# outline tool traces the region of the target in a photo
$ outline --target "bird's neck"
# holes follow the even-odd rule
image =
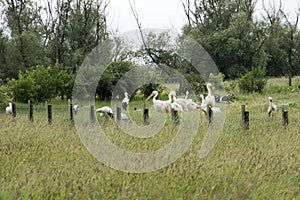
[[[212,96],[213,96],[213,93],[211,88],[210,87],[206,88],[208,89],[208,94]]]

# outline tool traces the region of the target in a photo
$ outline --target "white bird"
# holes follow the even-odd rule
[[[121,114],[121,120],[129,120],[129,118],[126,114],[122,113]]]
[[[273,112],[274,114],[277,109],[277,107],[273,102],[273,101],[271,97],[268,97],[269,103],[268,112],[269,118]]]
[[[201,105],[200,106],[201,110],[205,112],[206,114],[207,112],[207,106],[206,101],[203,94],[200,95],[201,101]],[[213,113],[217,113],[221,112],[221,109],[218,107],[211,107],[211,108],[213,112]]]
[[[190,111],[197,110],[199,107],[199,105],[191,99],[188,99],[186,102],[188,111]]]
[[[110,107],[106,106],[103,107],[96,109],[97,110],[95,111],[100,113],[100,117],[101,116],[104,114],[109,115],[107,116],[113,117],[113,111]]]
[[[205,99],[203,94],[200,94],[201,102],[201,108],[205,106],[206,106]]]
[[[129,103],[129,99],[128,94],[126,91],[124,94],[125,96],[123,100],[122,101],[122,106],[124,110],[127,110],[127,107]]]
[[[76,114],[79,112],[79,105],[73,105],[73,109],[75,115]]]
[[[186,98],[185,96],[187,109],[189,111],[197,110],[199,107],[199,105],[191,99],[188,99],[189,92],[187,90],[186,93]]]
[[[175,92],[173,91],[171,91],[171,94],[173,98],[173,101],[181,106],[183,111],[188,111],[186,100],[187,101],[188,90],[185,97],[186,98],[177,98],[177,96]]]
[[[215,105],[215,99],[212,88],[212,84],[211,83],[207,83],[206,85],[208,92],[207,96],[205,97],[205,101],[206,105],[211,106],[209,107],[214,107]]]
[[[112,118],[114,117],[114,113],[112,109],[110,107],[106,106],[103,107],[96,109],[97,110],[95,111],[100,113],[100,117],[104,116],[105,115],[106,115]],[[129,118],[126,114],[122,113],[121,114],[121,120],[129,120]]]
[[[6,107],[6,113],[8,114],[12,114],[12,102],[11,104],[10,102],[8,107]]]
[[[170,108],[172,99],[172,93],[170,92],[168,96],[169,96],[169,99],[165,101],[159,100],[156,99],[158,95],[158,91],[153,91],[150,96],[146,99],[146,101],[153,97],[153,102],[154,110],[157,112],[165,113],[166,112],[170,112]]]

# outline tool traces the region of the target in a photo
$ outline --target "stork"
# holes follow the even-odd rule
[[[269,102],[268,113],[269,118],[273,112],[274,114],[277,109],[277,107],[273,102],[273,101],[271,97],[268,97]]]
[[[146,101],[153,97],[153,101],[154,109],[156,112],[164,113],[166,112],[170,112],[170,108],[172,100],[172,92],[170,92],[168,96],[169,98],[169,99],[165,101],[161,100],[158,100],[156,99],[158,95],[158,91],[153,91],[149,97],[144,101]]]
[[[12,114],[12,102],[11,104],[10,102],[8,107],[6,107],[6,113],[8,114]]]
[[[128,94],[126,91],[124,94],[125,96],[123,100],[122,101],[122,108],[125,110],[127,110],[127,107],[129,103],[129,99]]]

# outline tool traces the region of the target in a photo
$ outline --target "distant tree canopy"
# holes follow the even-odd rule
[[[60,0],[54,1],[48,0],[38,3],[33,0],[0,0],[1,23],[0,30],[0,83],[8,85],[14,94],[14,98],[20,101],[26,101],[30,99],[34,101],[41,101],[58,96],[70,98],[75,78],[79,67],[93,49],[103,42],[110,38],[106,21],[106,10],[107,4],[105,0]],[[291,84],[292,77],[300,74],[300,32],[298,26],[300,13],[295,13],[293,20],[288,15],[282,8],[282,3],[277,8],[275,5],[267,7],[263,5],[262,18],[256,20],[255,13],[257,0],[242,0],[238,1],[226,0],[213,1],[209,0],[182,0],[183,8],[187,17],[187,24],[182,28],[184,37],[191,37],[201,45],[209,54],[226,80],[239,78],[250,84],[246,77],[252,77],[257,67],[259,71],[267,72],[262,74],[272,76],[278,76],[287,75]],[[145,39],[147,45],[134,52],[120,38],[114,53],[119,55],[111,55],[112,62],[99,81],[96,93],[97,97],[102,100],[111,98],[111,91],[122,75],[134,67],[134,57],[142,58],[145,64],[154,63],[158,65],[166,65],[174,69],[183,75],[197,92],[203,90],[203,79],[188,60],[183,59],[171,49],[170,38],[167,34],[156,35],[150,32]],[[149,85],[141,89],[148,92],[155,86]],[[188,86],[180,82],[180,91],[186,90]],[[261,90],[261,85],[253,91]]]
[[[267,67],[267,74],[271,76],[278,76],[287,75],[292,76],[300,73],[300,53],[299,49],[300,45],[300,33],[297,27],[300,12],[295,13],[294,20],[289,19],[283,10],[281,2],[278,8],[274,4],[269,7],[263,6],[263,20],[255,20],[254,13],[257,1],[255,0],[243,0],[239,1],[223,0],[217,1],[205,0],[201,1],[195,0],[187,0],[182,3],[189,23],[183,28],[184,35],[190,36],[199,42],[208,52],[212,56],[220,71],[225,74],[226,78],[237,78],[242,74],[256,66],[263,66]]]
[[[105,10],[107,5],[101,0],[89,0],[81,1],[71,0],[43,1],[40,6],[37,1],[29,0],[0,0],[1,13],[3,13],[3,18],[4,22],[0,29],[0,77],[5,83],[7,78],[13,78],[17,79],[19,71],[24,72],[31,67],[39,65],[52,66],[58,63],[59,67],[63,70],[67,65],[73,68],[72,73],[76,72],[76,68],[81,65],[86,55],[96,46],[108,37]]]

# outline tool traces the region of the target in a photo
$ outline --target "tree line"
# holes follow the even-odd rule
[[[114,36],[109,33],[106,19],[108,2],[104,0],[70,0],[44,1],[39,4],[33,0],[0,0],[1,23],[0,28],[0,83],[10,87],[15,98],[21,99],[20,90],[24,87],[33,90],[27,97],[37,101],[41,101],[55,96],[70,97],[75,76],[78,69],[86,57],[97,45]],[[182,28],[182,35],[191,37],[204,47],[213,59],[220,71],[226,79],[235,79],[253,70],[261,69],[265,76],[288,76],[290,85],[292,85],[292,77],[300,74],[300,35],[298,23],[300,13],[298,8],[293,14],[285,12],[281,2],[277,6],[273,3],[267,5],[263,4],[263,10],[257,18],[257,0],[242,0],[238,1],[226,0],[182,0],[182,6],[188,22]],[[111,66],[112,70],[108,70],[103,80],[100,80],[97,90],[97,94],[100,99],[109,98],[111,94],[110,89],[120,76],[135,65],[129,61],[134,57],[138,56],[157,64],[167,64],[183,73],[191,81],[197,82],[198,87],[201,81],[188,62],[183,62],[170,49],[165,51],[164,46],[168,45],[168,37],[156,37],[150,34],[147,41],[151,49],[142,48],[137,52],[130,52],[124,43],[119,43],[126,51],[122,52]],[[47,90],[49,94],[40,94],[38,88],[44,87],[43,82],[54,84]],[[40,80],[41,74],[51,80]],[[160,60],[153,60],[153,55],[159,55]]]

